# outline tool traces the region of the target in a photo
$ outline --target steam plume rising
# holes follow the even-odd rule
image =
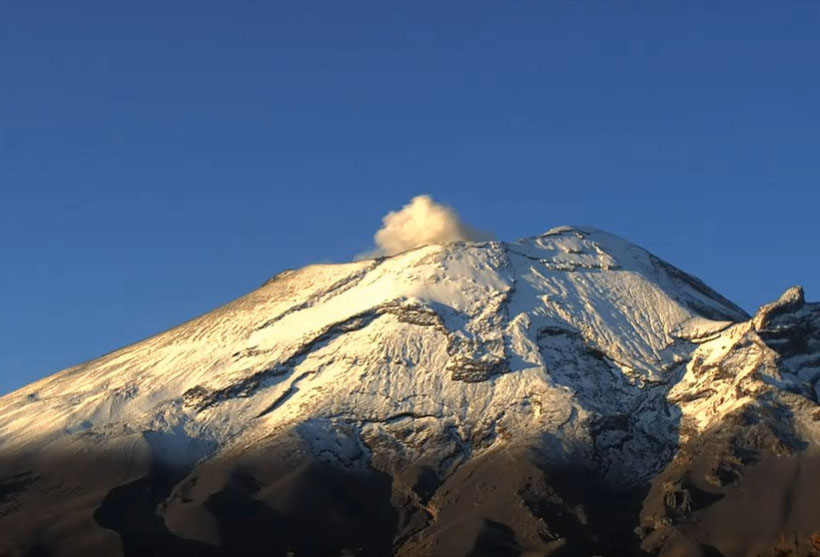
[[[492,239],[490,235],[464,223],[452,209],[436,202],[428,195],[420,195],[415,197],[399,211],[392,211],[383,217],[383,224],[374,237],[377,249],[366,256],[390,255],[428,244],[440,244],[457,241],[483,241]]]

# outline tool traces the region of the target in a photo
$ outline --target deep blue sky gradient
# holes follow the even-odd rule
[[[589,224],[622,235],[702,279],[750,311],[795,283],[803,283],[811,300],[820,299],[820,5],[816,1],[756,2],[210,2],[104,2],[27,0],[0,4],[0,393],[160,331],[251,290],[278,271],[315,262],[346,260],[370,247],[382,215],[424,192],[455,207],[465,220],[506,240],[532,235],[564,223]]]

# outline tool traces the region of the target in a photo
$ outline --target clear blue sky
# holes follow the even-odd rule
[[[382,215],[424,192],[456,208],[465,220],[506,240],[536,234],[561,223],[589,224],[620,234],[701,278],[750,311],[794,283],[805,285],[809,299],[820,299],[820,5],[815,1],[757,2],[224,2],[104,2],[27,0],[0,3],[0,393],[160,331],[251,290],[277,271],[318,261],[343,261],[370,247]]]

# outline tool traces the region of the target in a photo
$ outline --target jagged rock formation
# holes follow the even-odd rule
[[[279,274],[253,293],[165,333],[68,370],[0,399],[0,555],[176,554],[359,555],[764,555],[777,549],[810,556],[820,534],[818,443],[820,436],[820,305],[807,303],[797,287],[751,317],[698,280],[617,237],[591,229],[562,227],[520,242],[459,243],[423,247],[396,256],[340,265],[319,265]]]

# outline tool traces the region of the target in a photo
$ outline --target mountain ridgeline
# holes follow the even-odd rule
[[[807,303],[797,286],[751,316],[698,280],[623,239],[594,229],[563,227],[521,241],[429,245],[393,256],[336,265],[316,265],[279,274],[252,293],[167,332],[61,372],[0,398],[0,556],[286,555],[305,556],[663,555],[674,556],[820,555],[820,304]]]

